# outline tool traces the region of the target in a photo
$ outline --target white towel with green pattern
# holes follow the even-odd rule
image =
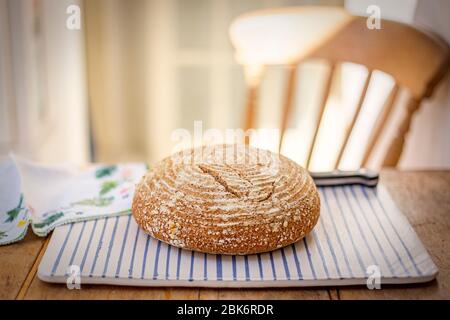
[[[57,226],[72,222],[89,220],[105,217],[130,214],[132,197],[135,186],[147,169],[145,163],[132,163],[109,165],[98,164],[83,169],[73,165],[43,166],[15,156],[10,156],[0,163],[0,245],[12,243],[21,240],[25,235],[29,224],[31,224],[33,232],[41,237],[46,235]]]

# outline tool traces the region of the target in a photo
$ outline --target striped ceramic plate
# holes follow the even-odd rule
[[[366,284],[367,278],[380,277],[381,283],[407,283],[424,282],[434,279],[438,270],[407,220],[398,209],[383,186],[379,185],[376,189],[359,186],[319,187],[322,202],[321,217],[313,232],[301,241],[279,250],[262,254],[243,256],[210,255],[176,248],[149,237],[140,230],[131,216],[116,217],[76,223],[58,227],[53,234],[38,271],[39,279],[50,282],[66,282],[69,266],[74,266],[81,274],[81,283],[93,283],[127,285],[161,286],[269,287],[292,286],[314,286]]]

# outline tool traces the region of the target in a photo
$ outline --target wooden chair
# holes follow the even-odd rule
[[[245,65],[248,90],[244,129],[254,128],[258,91],[263,74],[264,66],[276,64],[289,66],[280,126],[281,131],[279,145],[280,149],[291,112],[298,65],[307,58],[316,58],[328,60],[330,70],[325,85],[325,89],[321,98],[313,136],[307,157],[306,168],[310,167],[311,160],[318,137],[337,64],[348,62],[364,65],[368,71],[355,112],[347,126],[344,139],[333,167],[338,169],[351,134],[360,113],[374,70],[379,70],[394,77],[395,84],[375,123],[365,150],[362,166],[366,166],[394,108],[400,88],[407,88],[410,97],[407,103],[407,115],[401,120],[396,133],[392,138],[383,162],[383,166],[397,166],[405,142],[405,138],[410,128],[412,117],[424,99],[429,98],[449,68],[449,48],[445,41],[432,34],[405,24],[385,20],[381,21],[381,29],[370,30],[367,26],[367,18],[342,14],[343,8],[299,7],[258,11],[238,17],[232,24],[230,28],[231,41],[235,46],[237,58],[251,56],[242,50],[252,50],[252,36],[258,35],[258,28],[269,37],[267,30],[273,17],[277,17],[277,27],[283,28],[282,15],[296,16],[299,21],[314,13],[318,19],[322,13],[329,14],[335,12],[339,17],[329,29],[321,35],[321,41],[317,41],[300,53],[296,55],[291,52],[283,58],[282,51],[279,60],[271,58],[261,59],[254,64],[250,59],[239,62]],[[291,41],[280,31],[274,35],[282,35],[287,42]],[[266,43],[270,44],[272,39],[268,39]],[[247,39],[240,39],[244,35]]]

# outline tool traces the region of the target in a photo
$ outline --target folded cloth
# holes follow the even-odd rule
[[[27,231],[29,223],[29,217],[28,210],[24,202],[23,196],[21,192],[21,181],[19,172],[16,165],[11,157],[7,157],[4,161],[0,162],[0,245],[12,243],[23,239]]]
[[[44,166],[16,156],[12,156],[0,164],[0,223],[0,245],[14,242],[22,239],[26,232],[27,227],[30,222],[33,232],[39,236],[45,236],[57,226],[67,223],[101,218],[109,216],[114,216],[130,214],[135,185],[147,170],[147,165],[143,163],[128,163],[108,165],[102,164],[96,164],[83,169],[72,165]]]

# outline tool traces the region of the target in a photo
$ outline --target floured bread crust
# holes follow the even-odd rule
[[[307,171],[287,158],[271,152],[242,145],[218,145],[182,151],[162,160],[145,175],[137,186],[132,207],[133,216],[139,225],[150,235],[174,246],[202,252],[220,254],[250,254],[269,251],[286,246],[299,240],[309,233],[318,221],[320,209],[320,199],[314,183]]]

